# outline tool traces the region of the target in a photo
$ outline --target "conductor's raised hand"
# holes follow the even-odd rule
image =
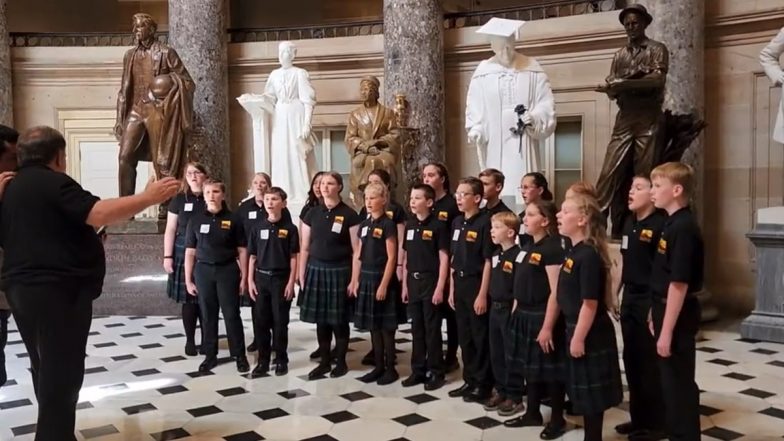
[[[11,171],[8,171],[0,173],[0,200],[2,200],[6,188],[9,182],[16,176],[16,172]]]
[[[149,183],[148,183],[143,194],[150,200],[150,205],[160,204],[170,199],[176,195],[181,186],[181,182],[173,177],[166,177]]]

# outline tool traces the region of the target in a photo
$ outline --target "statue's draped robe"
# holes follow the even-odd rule
[[[779,59],[784,52],[784,29],[783,27],[777,35],[762,51],[760,55],[760,60],[766,74],[775,85],[782,86],[781,80],[783,72]],[[784,93],[782,93],[782,97],[780,102],[776,120],[773,131],[773,139],[780,143],[784,143]]]

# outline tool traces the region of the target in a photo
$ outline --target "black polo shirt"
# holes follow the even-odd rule
[[[431,213],[427,218],[421,221],[415,217],[411,218],[407,223],[403,244],[403,248],[406,252],[406,269],[410,272],[430,273],[437,276],[440,269],[440,251],[449,252],[450,240],[447,226],[436,218],[435,214]]]
[[[300,212],[299,217],[300,220],[304,220],[309,210],[315,206],[319,204],[317,203],[312,205],[305,204],[307,205],[303,206]]]
[[[498,213],[505,212],[512,212],[512,210],[507,207],[503,201],[499,200],[498,205],[497,203],[494,207],[490,208],[486,206],[481,210],[485,212],[492,218],[493,215]]]
[[[201,213],[206,211],[206,204],[202,194],[196,195],[188,190],[186,192],[177,194],[169,203],[168,208],[169,212],[178,216],[177,221],[177,225],[176,236],[185,235],[188,223],[194,214]]]
[[[392,220],[396,224],[405,223],[407,216],[405,211],[402,206],[394,201],[390,201],[387,208],[385,212],[387,217]],[[367,210],[364,205],[359,211],[359,215],[361,219],[367,219],[369,216]]]
[[[567,254],[559,275],[557,291],[558,304],[568,324],[576,324],[584,300],[598,300],[597,318],[605,312],[604,299],[604,293],[606,281],[604,265],[598,252],[595,248],[583,242],[581,242],[571,248]]]
[[[349,229],[360,223],[359,214],[341,201],[338,205],[331,209],[321,204],[310,209],[303,220],[303,223],[311,228],[309,254],[315,259],[325,262],[337,262],[350,261],[353,254],[352,244]]]
[[[547,236],[538,242],[529,241],[522,249],[522,258],[515,272],[514,296],[518,303],[518,307],[535,308],[539,310],[545,308],[551,292],[548,276],[546,270],[546,266],[561,265],[564,260],[564,251],[561,246],[561,236]]]
[[[2,268],[2,285],[5,290],[17,285],[53,284],[76,288],[96,298],[101,293],[105,270],[105,256],[103,246],[93,227],[85,223],[91,210],[100,199],[86,191],[75,181],[67,175],[53,170],[43,165],[30,165],[19,169],[16,176],[8,185],[0,207],[0,245],[5,249],[5,257]],[[52,296],[59,293],[54,290]]]
[[[704,277],[704,245],[700,228],[692,212],[688,207],[684,207],[671,215],[665,222],[661,236],[659,240],[651,271],[651,287],[655,298],[666,298],[670,282],[688,283],[688,293],[695,293],[702,289]]]
[[[248,251],[250,255],[256,256],[256,269],[266,271],[275,271],[286,272],[291,270],[290,260],[292,256],[299,253],[299,235],[297,227],[293,225],[291,221],[282,217],[276,222],[270,222],[268,218],[262,219],[254,224],[248,236]]]
[[[253,227],[268,216],[267,212],[264,206],[256,201],[255,198],[251,198],[242,202],[234,213],[236,221],[240,222],[246,234],[250,234]],[[288,222],[292,222],[291,214],[288,208],[284,208],[282,212],[281,220]],[[247,239],[251,239],[249,235]]]
[[[360,259],[363,267],[375,269],[381,269],[388,261],[386,242],[389,238],[397,239],[397,228],[394,222],[385,215],[377,219],[369,218],[362,221],[359,227],[358,236],[362,244],[361,248]]]
[[[450,194],[447,194],[440,199],[435,200],[432,210],[437,220],[443,222],[447,228],[451,230],[455,218],[456,218],[461,214],[458,208],[454,195]]]
[[[242,227],[230,210],[224,208],[214,215],[206,210],[193,216],[189,222],[186,234],[186,248],[195,248],[197,261],[214,264],[222,264],[230,262],[237,258],[238,254],[237,248],[246,247],[247,239]]]
[[[451,251],[453,256],[452,267],[456,272],[462,272],[464,276],[469,275],[481,275],[484,268],[485,261],[491,258],[495,250],[495,246],[492,242],[490,234],[490,219],[487,214],[480,212],[469,219],[465,219],[464,215],[459,216],[453,221],[452,230]]]
[[[621,279],[626,288],[627,292],[641,294],[650,292],[649,286],[653,260],[657,249],[663,226],[666,220],[666,213],[658,210],[639,221],[633,213],[626,219],[622,232],[621,252],[623,260],[622,274]]]
[[[519,259],[522,254],[520,249],[516,244],[505,251],[499,249],[493,256],[491,260],[492,270],[491,268],[489,294],[492,301],[499,302],[511,302],[513,299],[513,293],[515,274]]]

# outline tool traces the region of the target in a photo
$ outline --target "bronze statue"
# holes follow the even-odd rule
[[[355,204],[361,204],[363,200],[360,186],[366,183],[368,175],[375,169],[383,169],[390,173],[392,180],[392,189],[396,184],[399,159],[399,142],[394,131],[396,116],[392,109],[387,108],[378,102],[380,81],[375,77],[371,76],[362,79],[360,85],[360,93],[363,100],[363,105],[352,111],[349,116],[346,135],[346,143],[351,163],[350,187]]]
[[[619,236],[627,212],[628,190],[634,176],[638,174],[649,174],[657,161],[657,145],[662,142],[663,122],[662,108],[669,62],[669,52],[665,45],[646,36],[645,31],[653,19],[644,6],[637,4],[632,4],[621,11],[619,18],[625,29],[629,43],[615,53],[610,74],[604,83],[595,90],[605,93],[617,102],[619,109],[600,175],[597,184],[599,202],[603,211],[609,211],[612,224],[613,236]]]
[[[194,83],[175,50],[154,39],[157,25],[149,14],[140,13],[133,16],[133,32],[138,46],[127,51],[124,57],[122,81],[117,101],[117,115],[115,134],[120,143],[119,162],[119,189],[120,197],[135,194],[136,170],[139,161],[153,162],[156,178],[169,177],[182,178],[183,169],[187,159],[187,135],[191,128],[193,117],[193,99]]]

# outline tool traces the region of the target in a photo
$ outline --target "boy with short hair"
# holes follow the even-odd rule
[[[402,296],[404,303],[408,303],[409,316],[412,320],[412,333],[413,339],[411,359],[411,376],[401,383],[405,388],[424,383],[427,391],[439,389],[444,383],[444,370],[441,328],[441,311],[440,306],[444,300],[444,292],[449,272],[449,235],[447,227],[432,211],[436,192],[427,184],[417,184],[412,188],[410,198],[410,208],[413,215],[407,223],[405,235],[403,239],[403,255],[404,271]]]
[[[249,256],[248,285],[250,295],[255,302],[254,306],[257,317],[255,334],[259,336],[258,345],[258,364],[251,373],[251,377],[265,376],[269,369],[271,352],[275,350],[276,365],[275,374],[279,376],[288,373],[288,357],[287,353],[289,314],[294,293],[294,288],[297,272],[297,261],[299,250],[299,236],[297,227],[293,225],[291,220],[284,217],[287,201],[287,193],[279,187],[272,187],[265,193],[263,198],[267,216],[253,226],[249,234],[248,252]],[[272,345],[270,348],[270,334],[272,330]]]
[[[695,339],[700,321],[700,306],[695,294],[702,289],[704,273],[704,245],[699,225],[688,206],[693,184],[693,169],[686,164],[671,162],[656,167],[651,174],[653,185],[652,198],[656,207],[665,210],[669,216],[665,223],[651,270],[652,307],[651,312],[651,329],[657,341],[656,348],[659,357],[662,391],[665,406],[666,430],[669,439],[675,441],[700,439],[699,389],[695,381]]]
[[[464,385],[448,393],[452,397],[461,397],[468,402],[480,402],[490,398],[493,382],[489,359],[487,300],[491,267],[490,260],[495,248],[490,237],[490,220],[488,215],[480,211],[480,205],[483,195],[483,184],[478,178],[470,177],[461,180],[456,193],[458,208],[463,214],[455,219],[452,226],[452,274],[453,282],[450,286],[449,304],[456,312],[458,335],[464,366],[463,373]]]
[[[484,405],[484,409],[488,411],[498,411],[500,416],[510,416],[522,411],[524,406],[522,400],[514,401],[511,397],[508,382],[507,352],[511,352],[511,345],[510,321],[514,297],[513,293],[515,269],[524,257],[519,248],[515,243],[520,224],[519,217],[510,211],[498,213],[491,217],[491,238],[497,249],[492,257],[489,294],[490,300],[488,307],[489,311],[489,334],[490,356],[496,392]]]
[[[491,216],[501,212],[512,212],[500,199],[500,195],[504,187],[505,177],[501,171],[493,168],[489,168],[482,171],[478,176],[483,185],[484,197],[485,206],[481,209]]]

